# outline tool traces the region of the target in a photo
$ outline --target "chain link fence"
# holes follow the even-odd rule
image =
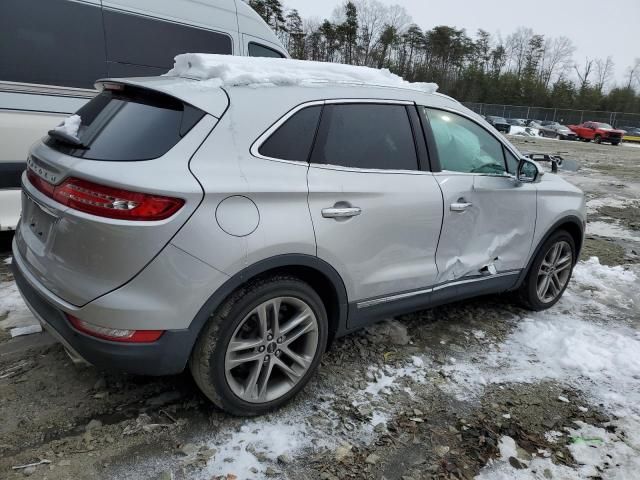
[[[481,115],[499,116],[504,118],[533,119],[543,121],[556,121],[564,125],[573,124],[578,124],[588,121],[593,121],[607,123],[615,127],[640,127],[640,114],[618,112],[579,110],[507,105],[463,102],[466,107]]]

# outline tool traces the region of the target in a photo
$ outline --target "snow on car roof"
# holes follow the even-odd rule
[[[192,78],[210,81],[216,86],[301,86],[321,83],[338,84],[361,84],[390,87],[406,88],[427,93],[435,93],[439,87],[434,83],[411,83],[385,69],[376,69],[367,67],[321,62],[275,58],[244,57],[227,55],[186,53],[176,56],[174,66],[166,75]]]

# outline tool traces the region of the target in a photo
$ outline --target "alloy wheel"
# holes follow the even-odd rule
[[[537,280],[537,294],[540,301],[544,303],[549,303],[555,300],[563,291],[570,277],[573,263],[573,254],[572,249],[568,242],[563,240],[553,244],[544,257],[539,269]]]
[[[225,374],[227,382],[234,394],[246,402],[255,403],[263,403],[272,401],[284,395],[302,380],[312,364],[317,351],[319,335],[318,321],[312,309],[306,302],[294,297],[276,297],[258,305],[242,319],[231,338],[225,353]]]

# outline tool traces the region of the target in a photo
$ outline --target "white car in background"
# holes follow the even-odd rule
[[[160,75],[172,68],[175,55],[187,52],[203,52],[246,56],[289,57],[287,52],[269,27],[254,10],[240,0],[31,0],[3,0],[0,34],[0,197],[0,230],[14,230],[20,214],[20,177],[25,168],[28,148],[45,133],[96,95],[94,83],[98,78]]]

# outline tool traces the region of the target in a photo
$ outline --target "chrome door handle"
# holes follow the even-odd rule
[[[452,203],[450,206],[450,210],[454,212],[462,212],[472,206],[472,203],[468,202],[464,202],[466,203]]]
[[[361,214],[361,209],[357,207],[334,207],[322,209],[322,216],[325,218],[345,218],[357,216]]]

